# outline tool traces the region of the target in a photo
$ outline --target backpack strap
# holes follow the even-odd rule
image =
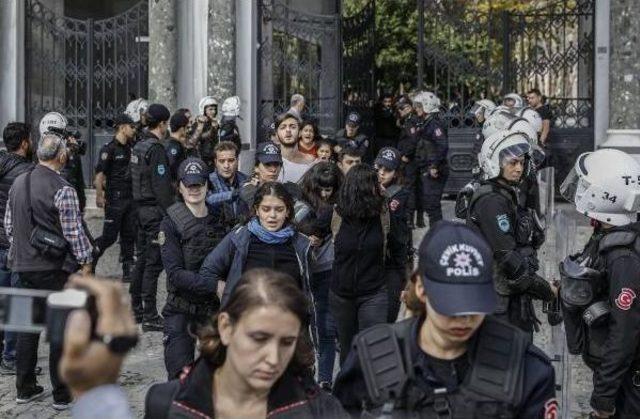
[[[367,329],[357,335],[354,340],[357,351],[361,369],[366,386],[370,401],[375,405],[380,405],[401,400],[404,396],[407,383],[413,376],[413,366],[411,358],[410,347],[404,343],[410,339],[411,327],[418,319],[412,318],[393,324],[380,324]]]
[[[502,401],[513,406],[519,405],[523,395],[525,353],[529,344],[525,335],[515,327],[489,316],[485,320],[478,334],[474,349],[471,370],[468,375],[467,388],[472,391],[498,401]]]

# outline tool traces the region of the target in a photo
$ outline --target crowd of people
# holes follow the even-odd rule
[[[344,128],[331,137],[321,135],[300,94],[293,95],[290,109],[274,116],[268,139],[256,145],[253,167],[244,174],[238,169],[242,143],[235,121],[241,111],[238,97],[225,99],[220,120],[215,97],[202,97],[197,115],[136,99],[114,121],[114,138],[100,150],[95,180],[97,206],[105,208],[104,234],[93,240],[82,218],[81,191],[64,177],[72,156],[78,156],[79,139],[59,113],[49,113],[41,120],[35,162],[29,125],[11,122],[2,132],[7,152],[0,157],[0,258],[3,286],[60,291],[68,282],[95,294],[98,321],[92,336],[89,314],[80,310],[69,317],[65,346],[49,345],[53,408],[64,410],[72,404],[74,417],[129,417],[125,396],[115,383],[126,352],[136,344],[137,322],[145,333],[162,332],[167,382],[152,386],[145,400],[146,417],[300,417],[327,418],[369,415],[469,418],[481,417],[556,418],[555,373],[547,356],[531,342],[541,323],[533,306],[536,299],[563,308],[550,322],[565,321],[571,351],[583,353],[594,373],[593,416],[636,417],[640,412],[634,356],[640,334],[636,293],[640,293],[636,219],[640,206],[640,165],[622,151],[602,150],[582,155],[560,190],[581,212],[596,221],[594,235],[584,252],[562,262],[563,282],[554,284],[539,275],[538,250],[545,241],[536,172],[547,163],[551,116],[537,88],[527,93],[528,107],[519,94],[507,94],[499,105],[483,98],[469,111],[480,126],[474,143],[477,159],[472,181],[459,192],[456,207],[457,222],[443,220],[441,198],[449,175],[447,129],[438,95],[427,91],[396,97],[384,95],[374,115],[375,137],[362,133],[362,116],[355,111],[346,115]],[[5,333],[1,373],[16,375],[17,403],[26,404],[45,396],[37,380],[38,333]],[[124,283],[130,283],[128,300],[119,284],[90,278],[102,254],[119,239]],[[416,252],[413,248],[413,229],[425,226],[423,212],[427,212],[429,229]],[[160,311],[157,305],[158,276],[166,271],[167,299]]]

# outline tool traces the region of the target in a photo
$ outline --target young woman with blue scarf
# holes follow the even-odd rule
[[[310,269],[311,248],[309,239],[295,230],[292,224],[294,213],[294,201],[291,195],[282,184],[275,182],[267,182],[258,187],[253,203],[252,215],[247,224],[236,228],[226,235],[217,247],[207,255],[200,269],[201,278],[219,288],[220,281],[225,283],[221,298],[221,304],[224,305],[244,272],[254,268],[270,268],[289,274],[312,302],[310,290]]]

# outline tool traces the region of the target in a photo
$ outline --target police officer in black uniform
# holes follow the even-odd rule
[[[385,266],[385,273],[389,295],[388,316],[387,320],[393,323],[397,318],[401,303],[400,296],[409,275],[407,260],[412,248],[412,236],[407,224],[407,203],[410,193],[403,184],[402,172],[400,167],[401,155],[399,151],[392,147],[383,147],[379,152],[374,162],[374,166],[378,175],[378,180],[385,196],[390,216],[389,253]],[[412,263],[410,269],[413,269]]]
[[[581,355],[588,367],[593,370],[593,390],[590,401],[593,418],[640,418],[640,301],[640,225],[637,220],[640,209],[640,164],[631,156],[616,149],[601,149],[579,156],[574,167],[560,188],[562,195],[576,206],[577,211],[590,218],[594,227],[593,234],[582,252],[568,257],[561,263],[561,279],[560,297],[569,352]]]
[[[178,170],[180,201],[169,207],[160,228],[163,238],[161,246],[162,261],[167,275],[167,301],[162,313],[164,318],[164,333],[165,363],[169,379],[176,378],[184,366],[191,364],[194,360],[195,342],[193,331],[218,309],[219,303],[214,286],[202,280],[198,274],[200,266],[205,257],[222,239],[225,231],[217,214],[210,212],[205,201],[207,190],[207,166],[201,159],[189,158],[182,162]]]
[[[336,381],[334,394],[353,415],[363,411],[389,418],[407,418],[411,417],[464,419],[475,418],[556,418],[554,369],[545,354],[529,342],[520,330],[491,316],[498,303],[492,281],[492,252],[487,242],[471,228],[463,224],[442,221],[432,226],[420,245],[418,268],[413,274],[414,292],[423,308],[419,315],[394,324],[378,325],[359,333]]]
[[[148,125],[145,138],[133,147],[130,165],[133,197],[137,207],[138,227],[136,248],[137,260],[132,276],[132,284],[130,290],[132,297],[132,304],[137,321],[141,321],[143,331],[163,331],[162,319],[158,314],[156,305],[157,281],[162,269],[160,246],[164,240],[160,232],[160,224],[168,209],[174,202],[174,191],[172,187],[165,147],[159,141],[165,137],[170,116],[169,110],[162,104],[151,104],[145,114]]]
[[[449,173],[447,160],[448,142],[446,127],[438,117],[440,101],[432,92],[419,92],[414,99],[414,107],[418,116],[422,121],[422,126],[417,135],[416,158],[419,167],[422,191],[422,206],[429,218],[430,226],[442,219],[442,211],[441,200]]]
[[[80,211],[83,212],[86,206],[86,200],[85,187],[82,163],[82,158],[86,153],[86,144],[80,137],[80,133],[76,131],[75,132],[65,131],[68,154],[68,158],[66,163],[60,174],[73,186],[77,193],[79,202]]]
[[[417,141],[417,135],[420,128],[420,122],[414,113],[411,100],[406,95],[398,98],[395,104],[397,113],[399,117],[398,122],[401,128],[398,143],[398,149],[402,155],[402,168],[406,187],[409,192],[409,196],[407,204],[408,220],[408,226],[412,229],[416,226],[420,228],[425,227],[422,209],[421,190],[420,177],[418,163],[415,156]],[[414,225],[414,213],[417,209],[417,224]]]
[[[541,238],[536,232],[532,218],[519,211],[518,198],[518,186],[529,164],[528,155],[530,149],[529,140],[523,132],[504,130],[496,133],[485,140],[480,155],[480,161],[484,180],[480,184],[471,197],[467,214],[467,223],[478,228],[492,248],[497,268],[495,275],[495,286],[500,298],[496,314],[516,326],[529,333],[530,339],[534,330],[538,329],[539,322],[535,315],[532,299],[551,301],[554,297],[553,289],[547,281],[536,274],[539,265],[536,252],[541,243]]]
[[[133,266],[134,246],[136,235],[136,214],[133,200],[130,163],[132,144],[136,134],[135,122],[127,114],[120,114],[114,118],[114,127],[116,131],[113,139],[101,148],[99,155],[94,184],[96,188],[96,203],[98,207],[105,209],[105,218],[103,228],[103,234],[95,240],[94,271],[99,258],[117,239],[120,234],[121,258],[124,282],[130,282],[130,274]]]
[[[166,145],[167,158],[172,181],[174,185],[177,185],[178,179],[178,169],[181,163],[186,159],[187,155],[185,144],[187,140],[187,128],[189,125],[189,120],[185,113],[177,111],[172,115],[169,124],[171,133]]]
[[[347,115],[345,126],[345,128],[341,129],[336,132],[336,153],[346,147],[358,150],[362,155],[363,162],[371,164],[374,157],[373,148],[367,136],[359,132],[359,128],[363,119],[360,114],[356,112],[352,112]]]

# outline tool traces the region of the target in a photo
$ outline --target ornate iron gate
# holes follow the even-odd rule
[[[549,0],[541,8],[525,10],[521,4],[516,10],[496,10],[491,7],[491,2],[474,3],[457,1],[423,0],[418,3],[421,8],[417,50],[422,58],[418,63],[418,86],[436,91],[443,101],[442,115],[447,123],[450,142],[449,164],[452,172],[446,189],[447,193],[455,193],[468,181],[474,158],[471,154],[472,141],[478,126],[466,113],[476,99],[487,98],[499,101],[502,94],[512,90],[522,94],[532,87],[539,87],[547,97],[554,114],[552,123],[551,152],[556,156],[553,161],[558,173],[556,179],[561,181],[576,153],[593,147],[592,108],[593,95],[592,78],[594,60],[593,47],[593,26],[594,0]]]
[[[259,13],[259,35],[258,64],[259,68],[257,116],[258,126],[258,142],[266,139],[269,125],[273,122],[273,115],[288,110],[291,94],[299,93],[305,96],[309,116],[315,118],[322,132],[333,132],[340,117],[340,87],[337,69],[340,63],[339,46],[339,17],[335,15],[321,15],[305,13],[291,8],[279,0],[260,0],[258,7]]]
[[[344,108],[343,117],[352,110],[358,111],[363,116],[363,124],[362,128],[369,135],[374,135],[373,116],[373,106],[376,99],[375,94],[376,83],[375,78],[375,6],[375,0],[370,0],[359,12],[352,16],[343,18],[342,23],[342,87]]]
[[[113,117],[124,110],[128,102],[135,97],[146,97],[148,85],[148,45],[145,38],[148,34],[148,2],[144,0],[121,14],[102,20],[81,20],[65,16],[60,12],[49,9],[37,0],[27,0],[25,40],[26,50],[26,103],[27,119],[35,128],[44,114],[51,111],[61,112],[68,118],[69,124],[81,132],[88,145],[88,154],[83,158],[85,182],[89,181],[97,154],[102,143],[107,140],[112,130]]]
[[[550,143],[552,163],[556,170],[556,182],[561,183],[572,166],[578,154],[593,149],[593,81],[594,59],[594,16],[595,0],[564,0],[556,1],[544,8],[511,14],[509,22],[509,58],[508,65],[505,69],[505,78],[510,89],[521,93],[538,86],[548,97],[548,101],[553,113],[552,128]]]

